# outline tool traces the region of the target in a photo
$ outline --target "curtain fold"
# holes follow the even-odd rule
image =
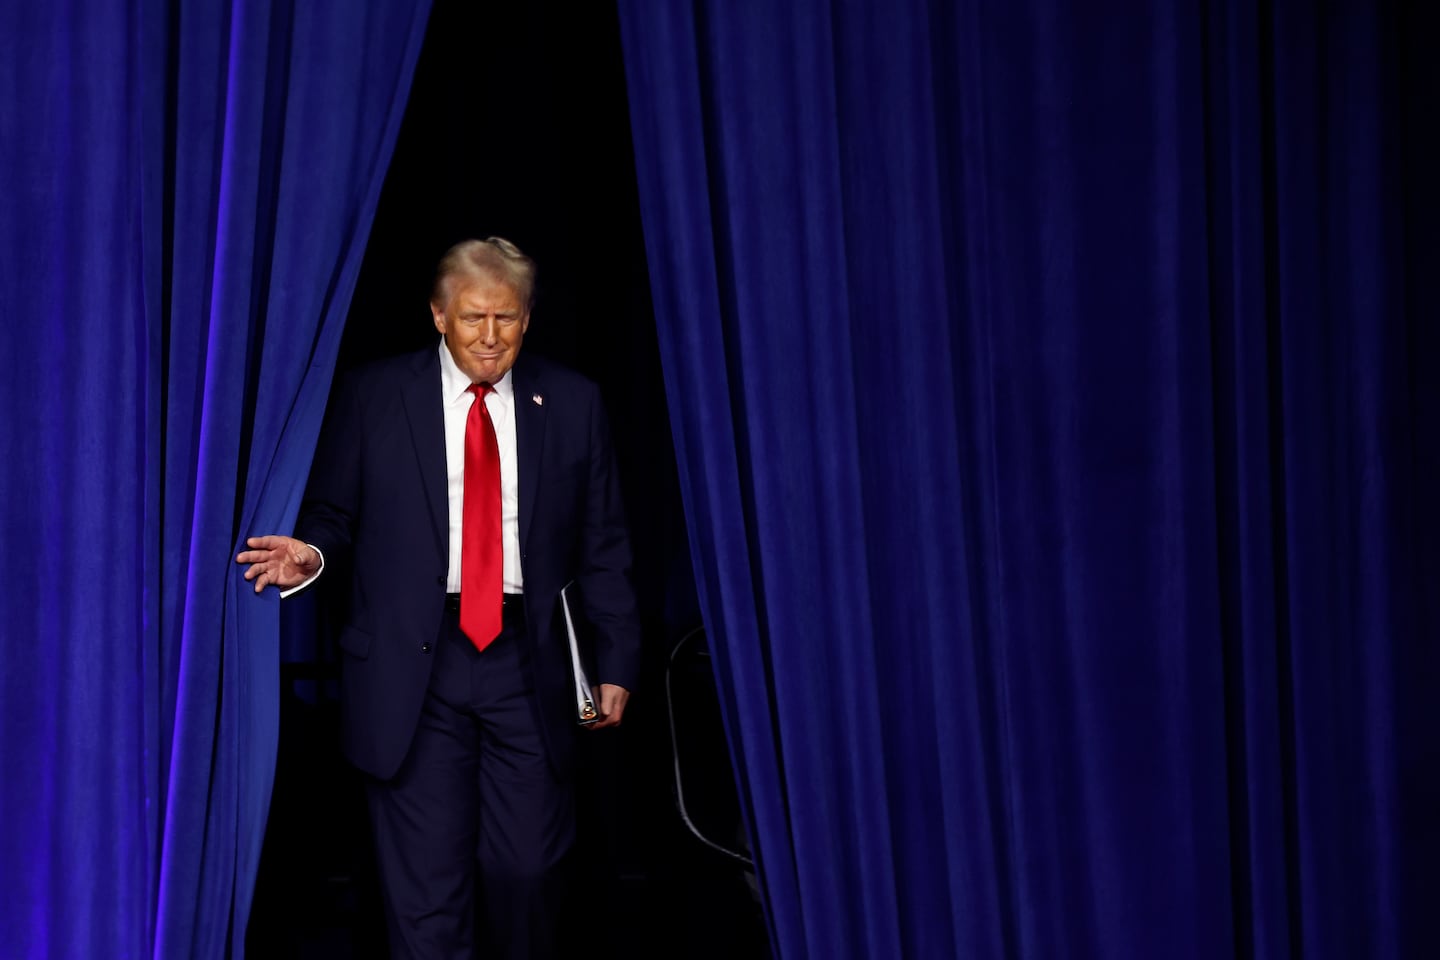
[[[693,555],[730,741],[779,956],[1419,956],[1437,948],[1437,930],[1422,909],[1425,870],[1440,850],[1426,813],[1440,796],[1434,757],[1436,658],[1434,455],[1427,437],[1437,411],[1433,304],[1436,130],[1425,112],[1437,89],[1433,15],[1401,4],[1108,4],[1082,12],[1040,3],[620,3],[647,254]]]
[[[278,600],[255,598],[232,559],[243,536],[293,524],[328,391],[339,337],[422,41],[430,4],[396,0],[364,6],[271,0],[210,5],[149,0],[122,11],[100,3],[8,10],[0,39],[6,81],[0,150],[5,179],[0,257],[5,335],[5,540],[0,745],[8,771],[0,790],[0,952],[7,956],[240,956],[264,831],[278,732]]]

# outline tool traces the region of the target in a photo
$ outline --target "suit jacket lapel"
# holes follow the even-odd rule
[[[447,555],[449,525],[443,402],[441,394],[438,349],[433,347],[416,357],[411,369],[412,375],[403,385],[401,393],[414,445],[431,520],[442,555]]]
[[[521,356],[513,368],[513,380],[517,454],[518,532],[522,555],[525,551],[539,485],[547,410],[543,382]]]

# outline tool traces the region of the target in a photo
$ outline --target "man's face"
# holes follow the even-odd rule
[[[497,383],[515,363],[528,325],[529,316],[515,290],[496,278],[482,277],[457,277],[451,288],[450,303],[442,305],[431,303],[436,329],[441,333],[458,367],[474,382]]]

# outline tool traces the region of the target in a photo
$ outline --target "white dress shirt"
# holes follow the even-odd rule
[[[464,474],[464,452],[466,423],[475,395],[469,392],[471,381],[459,368],[442,338],[439,346],[444,414],[448,502],[449,548],[447,571],[447,593],[460,593]],[[524,592],[520,560],[518,522],[518,479],[515,417],[512,373],[508,370],[484,400],[496,432],[500,459],[503,565],[503,592],[516,594]]]

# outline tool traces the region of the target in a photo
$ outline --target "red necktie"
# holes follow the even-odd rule
[[[465,436],[461,565],[460,628],[478,649],[482,650],[502,631],[503,573],[500,461],[496,434],[484,397],[494,389],[489,383],[480,383],[468,388],[475,396],[467,416]]]

